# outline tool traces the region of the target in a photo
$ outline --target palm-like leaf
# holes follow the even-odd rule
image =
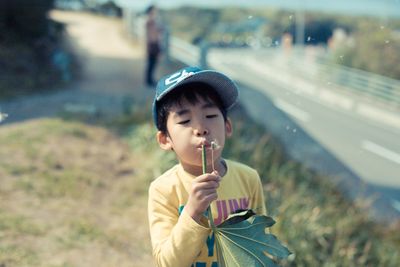
[[[261,215],[257,215],[251,210],[247,210],[231,215],[228,219],[218,226],[213,229],[215,235],[219,266],[225,267],[226,266],[232,267],[249,266],[258,266],[263,267],[276,265],[270,257],[272,256],[280,258],[285,258],[290,255],[289,250],[281,244],[275,236],[266,232],[266,228],[270,227],[276,223],[271,217]]]
[[[215,236],[217,254],[219,267],[240,267],[244,266],[249,267],[264,267],[277,266],[270,257],[284,258],[288,257],[291,253],[287,248],[283,246],[275,236],[266,232],[266,228],[270,227],[276,223],[271,217],[261,215],[257,215],[251,210],[246,210],[232,214],[224,222],[217,226],[214,225],[213,219],[210,207],[208,207],[208,213],[210,224]],[[203,145],[202,157],[203,165],[203,173],[206,173],[206,150]]]

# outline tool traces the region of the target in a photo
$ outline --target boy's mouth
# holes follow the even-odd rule
[[[206,148],[211,148],[211,142],[207,141],[208,140],[204,140],[202,141],[201,141],[199,145],[198,144],[197,148],[202,149],[204,145]]]
[[[202,149],[204,145],[206,148],[207,149],[218,149],[219,146],[217,145],[216,141],[214,141],[202,140],[198,146],[197,147],[197,148]]]

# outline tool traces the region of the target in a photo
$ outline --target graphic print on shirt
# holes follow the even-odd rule
[[[240,210],[249,209],[250,199],[249,197],[245,197],[243,198],[235,199],[221,200],[217,200],[215,204],[216,204],[217,210],[217,214],[213,214],[214,222],[215,226],[220,224],[231,214],[237,211],[238,210]],[[179,215],[180,215],[185,205],[181,205],[178,210],[179,210]]]
[[[216,226],[220,224],[231,214],[239,210],[249,209],[250,197],[244,197],[242,198],[238,198],[223,200],[217,200],[215,203],[217,211],[215,215],[213,212],[214,223]],[[214,257],[215,238],[214,233],[211,233],[208,237],[206,241],[207,251],[207,257]],[[191,267],[216,267],[218,266],[217,262],[213,262],[211,266],[207,266],[207,263],[203,262],[195,262]],[[181,205],[178,210],[180,215],[183,211],[184,205]]]

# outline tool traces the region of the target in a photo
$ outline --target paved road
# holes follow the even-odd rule
[[[305,93],[290,86],[276,82],[270,76],[283,75],[278,68],[274,72],[273,63],[270,58],[264,57],[259,53],[253,51],[224,50],[223,53],[216,51],[212,52],[209,62],[214,67],[227,73],[236,80],[259,91],[267,97],[272,103],[271,107],[266,104],[259,104],[265,106],[264,110],[257,111],[262,113],[271,112],[271,108],[279,109],[291,119],[295,124],[293,125],[288,122],[277,127],[276,131],[280,136],[284,132],[292,131],[292,139],[299,138],[300,128],[330,153],[352,173],[373,188],[377,188],[387,196],[391,205],[400,211],[400,142],[398,142],[400,134],[400,128],[363,116],[351,109],[340,107],[346,105],[347,97],[339,98],[342,96],[327,95],[324,102],[314,94]],[[295,156],[297,152],[298,159],[304,161],[304,157],[308,152],[292,151]],[[336,175],[339,171],[331,170],[327,173]],[[318,167],[327,170],[329,166]],[[303,81],[296,79],[294,83]],[[292,76],[285,79],[291,80]],[[358,185],[351,183],[353,187]],[[291,147],[292,150],[299,149]],[[310,164],[316,166],[315,162]]]

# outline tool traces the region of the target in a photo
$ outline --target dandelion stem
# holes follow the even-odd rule
[[[206,150],[206,146],[204,145],[202,145],[202,170],[203,174],[207,173],[207,163]],[[214,221],[213,218],[210,205],[207,209],[207,214],[210,225],[213,230],[215,229]]]
[[[215,171],[214,160],[214,150],[212,147],[211,154],[212,166],[212,170]]]
[[[207,164],[206,153],[206,149],[205,145],[202,145],[202,171],[204,175],[207,171]]]

